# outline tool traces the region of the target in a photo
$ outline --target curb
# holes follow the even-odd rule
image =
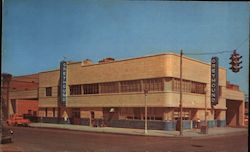
[[[161,134],[157,135],[147,134],[148,135],[143,134],[133,133],[114,132],[110,131],[98,130],[81,130],[77,129],[63,128],[59,128],[51,126],[45,127],[47,126],[29,126],[32,128],[44,128],[62,130],[78,131],[83,132],[97,133],[112,134],[124,135],[137,136],[154,137],[172,138],[189,139],[213,138],[216,137],[228,136],[238,134],[242,134],[247,133],[247,129],[246,131],[240,131],[225,133],[208,135],[202,134],[204,135],[192,136],[193,135],[184,136],[172,135],[174,136],[160,135]]]
[[[176,135],[178,136],[173,135],[173,136],[157,135],[148,134],[148,135],[143,134],[129,133],[115,132],[107,131],[89,130],[79,130],[75,129],[63,128],[50,127],[46,127],[42,126],[44,127],[36,126],[29,126],[32,128],[36,128],[49,129],[64,130],[76,131],[81,132],[96,133],[111,134],[121,135],[136,136],[152,137],[172,138],[183,138],[181,139],[185,138],[190,139],[193,137],[189,136],[180,136]]]
[[[226,136],[239,135],[247,133],[246,134],[249,132],[245,131],[237,131],[235,132],[224,133],[222,134],[223,133],[219,134],[210,135],[198,136],[194,136],[190,138],[195,139],[200,139],[200,138],[204,139],[209,138],[213,138]]]

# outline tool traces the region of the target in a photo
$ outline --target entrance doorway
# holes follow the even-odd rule
[[[72,123],[76,125],[80,125],[80,108],[73,108],[72,111]]]
[[[92,111],[90,113],[90,126],[95,126],[95,113],[96,112]]]
[[[235,127],[240,125],[239,121],[240,117],[239,119],[240,113],[240,106],[241,102],[240,101],[232,100],[226,100],[226,105],[227,109],[226,114],[226,123],[228,126],[232,126]]]

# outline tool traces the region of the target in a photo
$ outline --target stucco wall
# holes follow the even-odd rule
[[[68,77],[67,81],[68,85],[116,81],[140,79],[162,77],[175,77],[179,78],[179,64],[180,58],[178,54],[169,53],[159,55],[116,61],[112,63],[107,63],[82,66],[81,63],[68,63]],[[139,107],[144,105],[144,97],[143,93],[124,93],[120,94],[115,94],[68,96],[68,101],[67,106],[72,107],[80,107],[84,106],[91,107],[107,107],[111,106],[122,107],[132,107],[134,106]],[[57,106],[57,87],[59,79],[59,70],[52,71],[39,73],[39,107],[52,107]],[[207,83],[207,106],[210,107],[210,65],[184,56],[183,59],[183,79]],[[179,93],[171,91],[166,87],[165,92],[157,93],[151,93],[148,97],[148,105],[154,107],[154,106],[175,107],[179,107]],[[186,107],[203,108],[205,105],[205,95],[189,93],[183,93],[183,106]],[[218,105],[214,107],[217,109],[225,109],[225,101],[224,97],[226,92],[225,88],[226,84],[226,71],[224,68],[220,68],[219,73],[219,82],[222,87],[222,94]],[[45,88],[50,86],[52,87],[52,97],[45,97]],[[165,83],[165,86],[169,86],[172,84]],[[66,89],[69,95],[69,88]]]
[[[77,63],[71,64],[68,65],[68,83],[69,85],[74,84],[84,84],[88,83],[107,82],[126,80],[130,80],[141,79],[147,78],[162,77],[166,76],[166,69],[167,71],[166,62],[166,55],[157,55],[157,56],[141,58],[124,60],[122,61],[118,61],[110,63],[97,64],[85,66],[81,66],[81,63]]]

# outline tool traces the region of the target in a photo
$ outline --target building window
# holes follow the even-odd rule
[[[164,89],[164,83],[162,78],[158,78],[156,79],[151,79],[143,80],[143,82],[144,88],[148,90],[149,91],[163,91]]]
[[[182,91],[185,92],[192,93],[205,94],[205,90],[206,84],[204,83],[195,82],[186,80],[183,80],[182,83]],[[175,78],[174,78],[172,82],[173,82],[173,83],[172,87],[173,91],[180,91],[180,80]]]
[[[183,109],[182,114],[182,119],[185,120],[190,120],[190,110],[188,109]],[[179,109],[175,109],[173,113],[173,118],[174,120],[178,120],[179,117],[180,119],[180,110]]]
[[[99,88],[98,84],[84,84],[83,86],[84,94],[98,94],[99,92]]]
[[[46,96],[52,96],[52,87],[46,87]]]
[[[134,119],[134,115],[133,108],[128,108],[122,107],[124,108],[120,108],[119,111],[119,119]]]
[[[142,108],[133,108],[133,114],[134,112],[133,116],[134,114],[134,119],[137,120],[141,120],[141,115],[144,111],[144,109]]]
[[[142,90],[141,84],[140,80],[135,80],[131,81],[122,81],[121,84],[121,92],[141,92]]]
[[[172,88],[173,86],[172,90],[175,91],[180,91],[180,81],[179,83],[178,79],[174,78],[172,82],[173,82]]]
[[[119,86],[118,82],[111,82],[109,83],[100,83],[100,93],[118,93],[119,91]]]
[[[70,88],[70,95],[78,95],[82,94],[82,86],[80,85],[71,85]]]
[[[182,88],[184,92],[191,92],[192,84],[192,82],[190,81],[184,80],[182,84]]]
[[[192,82],[192,86],[191,93],[205,94],[205,87],[206,85],[202,83],[194,82]]]

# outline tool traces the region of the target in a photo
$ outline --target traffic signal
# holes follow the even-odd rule
[[[243,62],[239,60],[243,57],[239,55],[236,51],[235,49],[233,52],[233,53],[229,59],[231,60],[230,65],[231,63],[231,67],[229,69],[233,70],[231,71],[236,73],[239,72],[242,67],[242,66],[239,65]]]

